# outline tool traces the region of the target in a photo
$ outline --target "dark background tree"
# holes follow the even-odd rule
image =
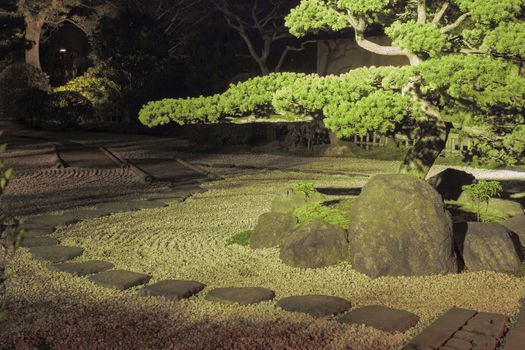
[[[33,44],[26,50],[25,57],[25,62],[41,70],[40,55],[40,43],[45,26],[50,27],[59,26],[65,22],[72,23],[80,29],[89,37],[97,24],[100,17],[115,10],[115,5],[113,1],[95,0],[17,0],[18,11],[24,18],[26,24],[25,39]]]
[[[298,40],[290,34],[284,23],[284,19],[291,9],[300,2],[296,0],[248,0],[244,1],[228,0],[218,0],[214,4],[223,16],[228,26],[236,32],[242,39],[251,57],[257,64],[261,74],[265,75],[271,72],[280,72],[289,53],[293,51],[303,51],[308,44],[316,43],[311,40]]]
[[[20,59],[24,52],[29,46],[27,42],[24,39],[25,24],[24,19],[17,11],[16,0],[6,0],[1,2],[0,3],[0,72],[8,65]]]

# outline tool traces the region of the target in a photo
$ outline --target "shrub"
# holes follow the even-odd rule
[[[473,184],[463,186],[462,189],[466,192],[470,199],[476,203],[476,208],[477,220],[480,221],[481,203],[485,201],[487,208],[486,206],[485,212],[487,212],[490,198],[495,196],[499,196],[502,190],[501,182],[495,181],[490,181],[480,180]]]
[[[309,182],[299,181],[298,183],[293,186],[293,190],[297,193],[301,193],[302,194],[307,198],[311,196],[316,190],[314,184]]]
[[[46,74],[31,65],[23,63],[18,63],[9,66],[0,73],[0,108],[5,116],[11,119],[25,120],[26,116],[23,111],[39,111],[38,106],[30,106],[29,104],[33,102],[41,103],[40,99],[27,98],[33,96],[45,96],[41,93],[46,93],[50,92],[50,87],[49,80]]]
[[[103,118],[110,119],[115,113],[115,104],[118,99],[120,88],[116,82],[118,73],[106,64],[100,64],[89,68],[83,75],[71,80],[62,86],[55,88],[55,92],[75,92],[81,95],[89,101],[97,115]]]

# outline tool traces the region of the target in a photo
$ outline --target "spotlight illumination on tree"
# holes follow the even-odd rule
[[[439,1],[373,0],[303,0],[286,17],[286,24],[293,35],[301,37],[310,32],[352,30],[357,44],[362,48],[376,54],[407,57],[411,65],[400,67],[361,68],[339,76],[294,75],[290,73],[272,74],[230,87],[224,94],[190,99],[168,99],[149,103],[143,107],[139,117],[142,123],[151,127],[173,121],[181,124],[217,122],[253,114],[260,118],[268,117],[278,112],[298,113],[323,118],[325,125],[339,136],[364,135],[373,132],[388,135],[404,132],[414,140],[414,145],[407,153],[400,171],[425,176],[445,146],[449,131],[453,127],[472,138],[475,145],[470,156],[495,160],[501,163],[516,164],[525,154],[525,79],[522,68],[525,52],[525,0],[443,0]],[[366,37],[367,31],[380,26],[392,41],[391,46],[382,46]]]

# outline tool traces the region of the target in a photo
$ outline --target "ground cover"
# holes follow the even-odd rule
[[[523,278],[501,273],[487,272],[466,273],[441,276],[370,278],[353,270],[348,263],[317,269],[303,269],[286,266],[279,260],[279,250],[275,248],[253,250],[246,246],[231,243],[231,237],[255,226],[258,216],[269,210],[272,198],[301,179],[322,188],[360,188],[369,179],[364,176],[273,171],[253,173],[205,184],[208,191],[194,196],[182,203],[174,202],[167,207],[119,214],[88,220],[58,230],[54,235],[63,245],[80,246],[86,251],[76,261],[100,259],[115,264],[116,268],[146,273],[153,276],[151,283],[164,279],[189,279],[205,283],[206,289],[192,299],[174,302],[160,298],[139,296],[136,289],[121,292],[97,286],[88,280],[49,270],[40,262],[34,261],[25,250],[19,250],[9,267],[8,307],[14,321],[1,338],[0,347],[30,348],[40,343],[55,349],[75,348],[140,348],[211,349],[221,345],[225,348],[258,348],[345,349],[380,349],[397,348],[420,331],[438,316],[454,306],[481,311],[500,313],[511,316],[517,311],[520,298],[525,297]],[[391,335],[369,328],[352,326],[277,309],[275,305],[280,298],[305,294],[322,294],[342,297],[352,301],[352,308],[376,304],[407,310],[418,315],[422,319],[416,327],[404,334]],[[268,287],[276,292],[275,300],[249,306],[226,305],[206,300],[206,293],[214,287]],[[333,159],[320,164],[312,163],[301,166],[308,170],[328,166],[339,171],[344,166],[350,172],[382,173],[397,169],[395,162],[368,161],[351,159],[341,162]],[[332,198],[353,198],[340,194]]]

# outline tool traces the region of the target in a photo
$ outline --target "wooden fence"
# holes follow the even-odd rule
[[[375,133],[371,133],[365,136],[360,136],[356,135],[348,137],[348,141],[353,143],[367,150],[372,148],[385,146],[394,141],[397,147],[403,147],[407,148],[413,146],[415,141],[410,139],[405,135],[396,134],[394,138],[390,138],[385,136],[377,135]],[[464,151],[471,149],[473,144],[471,139],[467,137],[462,137],[458,134],[450,133],[443,153],[454,154],[458,154]]]

